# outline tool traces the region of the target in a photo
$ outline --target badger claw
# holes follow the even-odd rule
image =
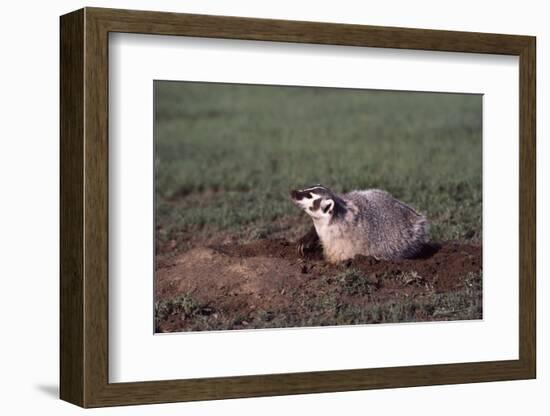
[[[297,245],[297,249],[299,257],[306,257],[307,253],[312,251],[318,246],[319,242],[319,238],[314,227],[313,226],[308,233],[298,240]]]

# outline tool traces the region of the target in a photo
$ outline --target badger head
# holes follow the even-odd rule
[[[336,204],[338,203],[339,198],[327,188],[321,185],[317,185],[305,189],[293,190],[290,193],[293,203],[306,212],[314,221],[327,220],[327,221],[331,219],[335,213]]]

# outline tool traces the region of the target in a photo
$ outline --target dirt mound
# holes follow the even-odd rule
[[[480,246],[462,244],[455,242],[446,242],[441,244],[433,244],[427,245],[420,258],[395,261],[380,261],[371,257],[359,256],[344,263],[345,267],[353,267],[365,273],[380,276],[390,275],[394,276],[409,272],[414,272],[435,283],[440,290],[451,290],[461,283],[458,279],[470,272],[476,272],[482,269],[482,255]],[[235,244],[231,245],[211,246],[215,251],[230,256],[242,258],[263,257],[274,259],[286,259],[292,262],[300,261],[302,273],[312,272],[319,267],[325,271],[334,270],[340,270],[341,266],[323,264],[321,250],[309,254],[307,258],[300,258],[295,244],[282,239],[276,240],[261,240],[243,245]]]
[[[155,293],[157,304],[157,331],[168,331],[255,328],[290,326],[307,326],[412,320],[455,319],[471,314],[479,319],[481,312],[480,306],[482,257],[481,247],[453,242],[427,246],[422,258],[396,261],[379,261],[370,257],[359,256],[352,260],[336,265],[326,263],[318,251],[310,253],[307,258],[300,258],[295,244],[283,239],[265,239],[246,244],[232,243],[193,248],[173,258],[157,261]],[[447,293],[453,293],[453,302],[461,303],[452,311],[447,298],[440,300],[447,306],[437,309],[433,300]],[[471,295],[476,304],[474,312],[464,310],[473,306],[467,297]],[[463,290],[470,290],[475,284],[476,292],[463,294]],[[390,310],[378,306],[382,305],[391,305]]]
[[[438,247],[434,254],[426,258],[416,259],[410,259],[393,262],[383,261],[378,261],[372,258],[360,256],[355,259],[351,262],[354,266],[367,273],[374,273],[377,275],[390,275],[397,276],[407,272],[413,272],[420,276],[434,285],[435,289],[441,291],[448,291],[461,286],[463,282],[461,278],[471,273],[479,272],[482,268],[482,256],[481,247],[448,242]]]
[[[211,248],[219,252],[230,256],[239,257],[258,257],[279,258],[283,258],[291,260],[298,260],[298,252],[295,244],[283,239],[263,239],[247,244],[239,245],[241,244],[212,245]]]

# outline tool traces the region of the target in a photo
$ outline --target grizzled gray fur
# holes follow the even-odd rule
[[[360,255],[370,256],[383,260],[392,260],[415,257],[421,253],[426,241],[426,218],[404,203],[395,198],[387,192],[378,189],[360,190],[338,195],[322,185],[317,185],[309,188],[291,191],[291,196],[294,203],[301,208],[312,218],[315,231],[322,245],[325,258],[330,262],[336,263]]]

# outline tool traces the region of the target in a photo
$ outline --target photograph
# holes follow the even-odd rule
[[[155,221],[154,333],[402,323],[482,319],[482,94],[396,91],[300,86],[258,85],[160,80],[154,81],[154,169]]]

